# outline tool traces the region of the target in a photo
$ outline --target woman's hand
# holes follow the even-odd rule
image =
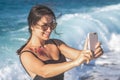
[[[101,44],[102,43],[98,42],[95,47],[94,56],[94,58],[96,58],[100,57],[103,53],[103,49],[101,48]]]
[[[89,50],[84,50],[80,52],[82,53],[75,59],[77,60],[74,60],[75,65],[78,66],[85,62],[85,63],[89,64],[87,63],[91,62],[89,61],[93,59],[92,52]]]
[[[95,59],[99,57],[103,54],[103,49],[101,48],[101,44],[102,43],[98,42],[95,47],[95,51],[93,53],[93,58]],[[86,38],[83,50],[88,50],[88,38]]]

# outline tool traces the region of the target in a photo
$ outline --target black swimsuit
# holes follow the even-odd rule
[[[64,80],[64,73],[61,74],[54,77],[48,78],[44,78],[40,76],[36,75],[34,79],[32,80]],[[60,59],[55,61],[56,60],[50,60],[44,61],[45,64],[58,63],[65,62],[66,61],[64,56],[62,55],[60,55]]]
[[[44,78],[38,75],[35,76],[33,80],[64,80],[64,73],[61,74],[50,78]],[[64,56],[60,53],[60,57],[59,60],[52,60],[42,61],[46,64],[59,63],[65,62],[66,60]],[[33,54],[34,56],[38,58],[32,51],[26,50],[21,52],[21,53],[25,52],[29,52]],[[22,67],[24,67],[25,71],[26,70],[24,66]],[[22,63],[22,61],[21,63],[22,65],[24,65]],[[29,74],[27,71],[26,72]],[[21,57],[20,60],[21,61]]]

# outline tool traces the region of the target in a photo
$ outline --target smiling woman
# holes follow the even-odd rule
[[[47,38],[45,39],[47,40],[48,39],[52,31],[52,29],[53,31],[56,26],[55,24],[56,22],[53,23],[53,17],[50,15],[46,15],[42,17],[41,20],[40,19],[34,27],[31,27],[32,31],[34,31],[36,35],[37,33],[39,37],[41,35],[41,37]],[[42,34],[40,33],[44,33]]]
[[[56,19],[54,14],[52,10],[46,6],[42,5],[36,5],[33,7],[32,8],[28,17],[29,30],[31,35],[26,44],[21,47],[17,52],[20,58],[21,63],[26,71],[33,79],[34,80],[64,80],[64,72],[65,72],[73,68],[74,67],[78,66],[85,62],[85,63],[89,63],[90,60],[92,60],[92,52],[89,50],[79,50],[72,48],[67,45],[62,41],[57,39],[49,39],[51,33],[56,27]],[[99,42],[98,43],[96,46],[95,53],[96,57],[95,58],[99,57],[103,52]],[[70,61],[66,62],[66,58],[68,58],[72,60]]]

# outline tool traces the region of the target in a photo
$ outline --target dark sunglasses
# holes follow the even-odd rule
[[[50,22],[52,23],[42,25],[36,24],[41,27],[44,32],[46,30],[50,27],[51,30],[54,30],[56,28],[57,24],[56,22]],[[37,28],[39,28],[38,26]]]

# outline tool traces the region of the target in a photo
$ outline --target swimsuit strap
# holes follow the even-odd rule
[[[52,44],[55,44],[59,51],[60,54],[60,51],[57,45],[57,44],[54,39],[52,39],[50,40],[54,43]]]
[[[51,38],[52,42],[56,45],[57,48],[57,43],[52,39]]]

